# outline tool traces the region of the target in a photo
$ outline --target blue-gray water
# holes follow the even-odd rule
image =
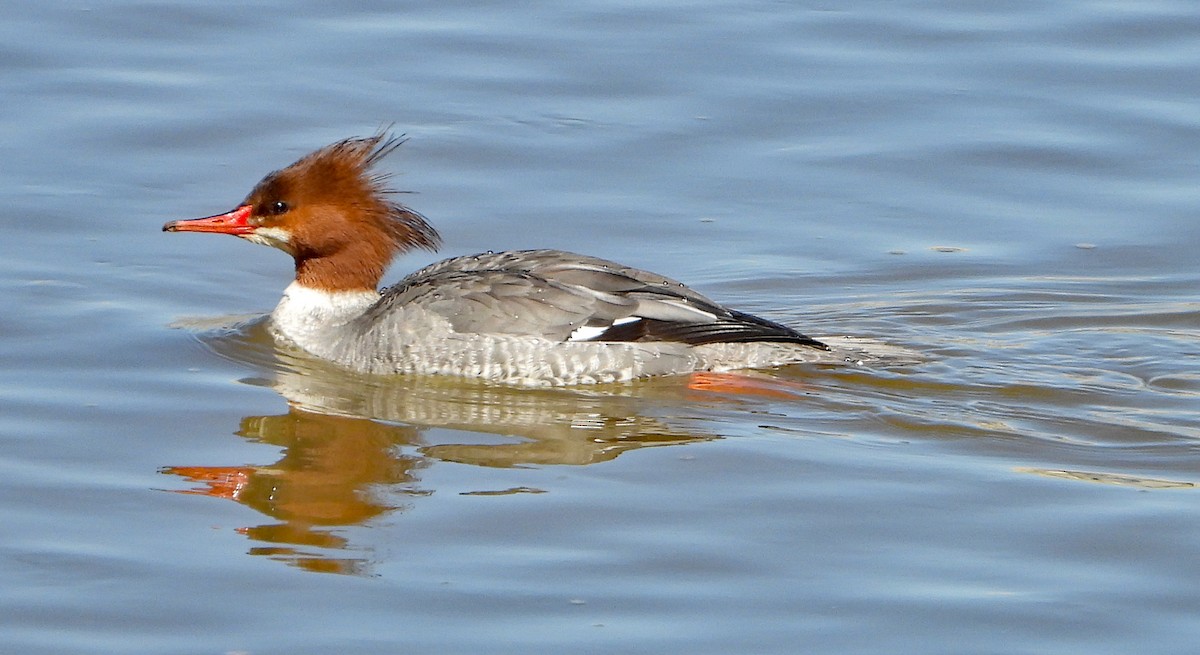
[[[3,3],[0,39],[0,652],[25,653],[1072,653],[1189,652],[1200,639],[1200,290],[1200,159],[1200,6],[1193,2],[369,3],[358,9],[270,0],[238,7],[195,3]],[[822,335],[848,335],[922,353],[924,361],[855,367],[795,367],[771,373],[761,394],[692,390],[676,378],[594,390],[520,391],[438,381],[361,379],[275,351],[259,329],[200,329],[271,309],[291,274],[286,256],[224,236],[161,234],[163,221],[229,210],[262,175],[323,144],[392,124],[412,139],[387,163],[410,203],[443,231],[446,254],[548,246],[586,252],[672,275],[727,303]],[[425,253],[398,260],[389,280],[435,258]]]

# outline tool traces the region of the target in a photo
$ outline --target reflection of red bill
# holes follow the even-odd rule
[[[257,470],[253,467],[194,467],[165,467],[161,472],[182,476],[191,482],[200,483],[202,487],[186,490],[176,490],[177,493],[201,495],[236,500],[243,488],[249,484],[252,476]]]

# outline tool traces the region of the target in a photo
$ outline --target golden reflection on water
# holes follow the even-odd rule
[[[360,525],[383,515],[403,511],[412,499],[435,492],[421,485],[419,472],[437,460],[490,467],[511,467],[527,465],[583,465],[610,460],[631,449],[712,440],[714,435],[696,434],[644,413],[644,407],[662,408],[664,396],[687,401],[692,393],[672,381],[591,389],[529,390],[444,378],[359,376],[288,352],[277,352],[253,325],[231,339],[229,334],[205,342],[221,355],[252,363],[269,377],[247,378],[245,384],[271,387],[289,402],[287,414],[243,417],[235,434],[251,441],[278,446],[283,454],[275,463],[259,465],[199,466],[177,465],[162,468],[163,473],[183,478],[194,486],[178,492],[233,500],[270,518],[271,522],[237,529],[258,544],[248,551],[312,571],[351,574],[368,574],[371,554],[351,543],[342,528]],[[471,490],[470,496],[538,492],[535,488]]]
[[[345,538],[335,533],[336,527],[360,524],[379,515],[404,507],[394,499],[397,494],[418,495],[425,493],[417,485],[416,471],[428,463],[423,457],[401,454],[397,447],[415,442],[419,436],[414,428],[384,424],[365,419],[323,415],[291,407],[286,415],[245,417],[236,434],[250,440],[280,446],[284,455],[273,464],[233,466],[169,466],[162,472],[179,476],[198,485],[184,492],[234,500],[269,517],[276,522],[237,529],[251,539],[271,545],[253,548],[251,554],[264,555],[313,571],[360,573],[365,565],[365,557],[326,557],[305,548],[345,550],[352,548]],[[375,485],[388,485],[389,495],[370,493]]]
[[[1192,482],[1157,478],[1150,478],[1125,474],[1107,472],[1027,467],[1016,467],[1017,472],[1034,474],[1052,478],[1125,486],[1143,489],[1188,489],[1195,488],[1196,484]]]

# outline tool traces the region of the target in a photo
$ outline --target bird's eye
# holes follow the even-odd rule
[[[270,206],[270,210],[272,214],[279,215],[287,212],[290,209],[289,204],[283,201],[276,201]]]

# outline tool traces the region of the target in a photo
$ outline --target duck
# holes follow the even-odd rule
[[[268,330],[279,343],[359,373],[460,376],[511,385],[538,387],[624,382],[642,377],[769,368],[818,359],[830,346],[780,323],[725,307],[672,278],[600,258],[552,249],[488,252],[450,258],[428,265],[381,290],[381,279],[395,257],[415,249],[437,251],[442,237],[423,215],[398,202],[388,174],[376,167],[406,140],[383,130],[373,136],[347,138],[321,148],[262,178],[234,209],[218,215],[166,222],[163,231],[228,234],[285,252],[294,259],[294,277],[268,319]]]

